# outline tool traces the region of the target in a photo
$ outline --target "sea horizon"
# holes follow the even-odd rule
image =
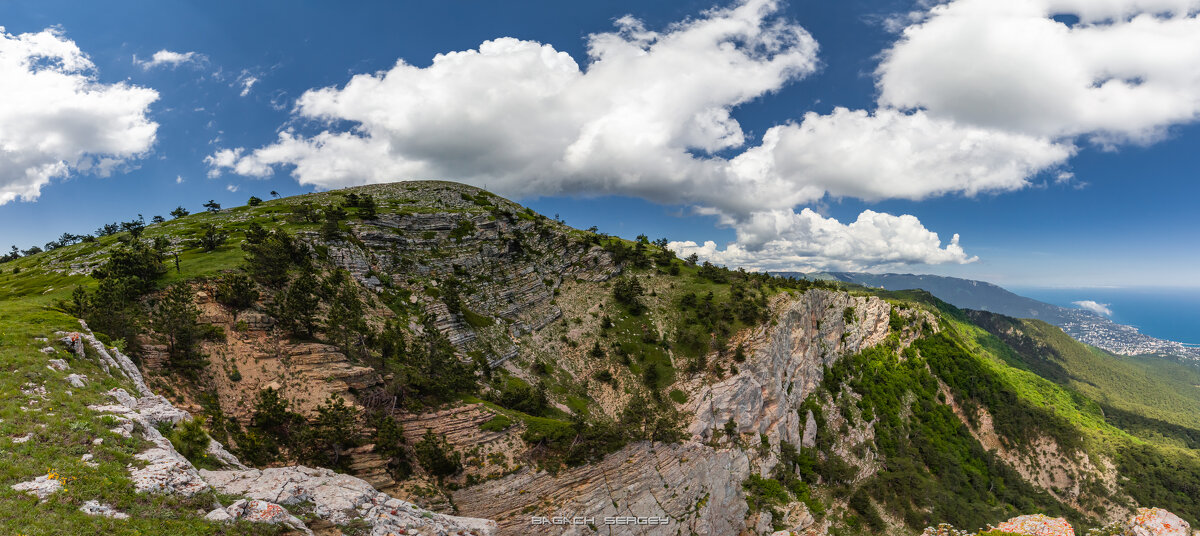
[[[1143,334],[1192,346],[1200,346],[1200,288],[1188,287],[1145,286],[1141,287],[1012,287],[1008,290],[1023,296],[1063,307],[1084,309],[1075,302],[1092,301],[1105,307],[1111,313],[1103,315],[1115,322],[1135,327]]]

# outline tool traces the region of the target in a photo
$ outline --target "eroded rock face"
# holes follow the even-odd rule
[[[808,420],[794,410],[817,386],[822,378],[823,369],[841,357],[878,344],[887,337],[890,304],[876,297],[853,297],[845,293],[812,289],[786,304],[773,328],[762,327],[753,334],[747,346],[755,348],[754,357],[741,366],[739,374],[714,385],[701,387],[690,408],[697,415],[689,430],[692,435],[707,439],[732,418],[739,433],[766,434],[773,439],[800,445]],[[845,320],[851,307],[853,320],[849,325]]]
[[[631,516],[670,517],[667,525],[612,525],[603,528],[607,534],[667,534],[723,535],[740,533],[747,510],[740,483],[750,474],[751,464],[745,453],[738,449],[716,449],[692,442],[669,445],[638,442],[606,457],[599,463],[578,467],[553,475],[528,468],[504,478],[456,492],[453,501],[463,512],[498,520],[502,534],[595,534],[587,525],[566,526],[532,525],[531,517],[578,516],[597,518],[599,527],[604,517]]]
[[[471,534],[483,536],[496,533],[496,523],[490,520],[459,517],[432,513],[378,491],[365,481],[349,475],[339,474],[327,469],[297,466],[293,467],[231,471],[201,471],[202,476],[219,491],[284,505],[312,502],[314,515],[338,525],[344,525],[360,519],[372,527],[372,534],[403,534],[410,529],[416,529],[418,534]]]
[[[852,297],[844,293],[813,290],[777,304],[778,319],[774,325],[761,327],[744,342],[750,355],[738,374],[713,385],[694,384],[688,388],[695,394],[683,412],[695,415],[688,428],[691,437],[680,444],[667,445],[644,442],[632,444],[596,463],[551,475],[530,468],[453,493],[454,503],[465,513],[497,520],[503,534],[592,534],[589,526],[532,526],[530,517],[577,516],[597,518],[621,516],[660,516],[672,519],[667,525],[614,525],[601,528],[614,534],[674,534],[725,535],[747,530],[759,534],[757,523],[770,527],[770,519],[757,519],[746,525],[747,508],[741,484],[753,472],[766,475],[774,464],[780,440],[800,445],[809,426],[808,416],[796,410],[821,381],[823,369],[841,356],[880,343],[888,336],[890,305],[877,298]],[[713,433],[732,418],[739,434],[766,434],[770,446],[765,455],[748,448],[712,443]],[[797,511],[796,527],[812,523]]]

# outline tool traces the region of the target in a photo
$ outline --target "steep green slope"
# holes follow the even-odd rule
[[[1069,337],[1058,328],[1037,320],[1020,320],[984,312],[972,311],[969,316],[974,322],[1002,340],[1012,352],[1005,352],[1005,356],[1046,378],[1083,394],[1100,404],[1108,421],[1141,436],[1194,449],[1200,446],[1200,371],[1186,365],[1157,359],[1119,356],[1080,343]]]

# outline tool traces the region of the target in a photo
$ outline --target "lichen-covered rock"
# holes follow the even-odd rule
[[[247,500],[243,499],[235,502],[224,510],[231,520],[243,520],[260,523],[281,524],[310,535],[314,534],[305,526],[303,522],[277,503],[261,500]],[[211,511],[209,516],[214,515]]]
[[[1000,524],[994,529],[1006,532],[1030,536],[1076,536],[1073,528],[1064,518],[1053,518],[1040,514],[1018,516]]]
[[[1192,536],[1191,525],[1169,511],[1159,508],[1139,508],[1135,514],[1125,523],[1126,534],[1133,536]]]
[[[459,517],[433,513],[378,491],[365,481],[349,475],[339,474],[327,469],[296,466],[292,467],[231,471],[202,471],[202,476],[220,492],[245,496],[262,501],[271,501],[284,505],[312,503],[312,514],[340,526],[359,520],[372,526],[372,534],[402,534],[413,528],[420,534],[450,534],[461,533],[492,536],[496,531],[496,523],[489,520]]]
[[[64,371],[70,369],[69,364],[65,360],[59,359],[52,359],[47,362],[48,369],[49,367],[51,370],[60,371]]]

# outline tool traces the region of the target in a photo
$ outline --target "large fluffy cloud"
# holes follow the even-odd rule
[[[1151,143],[1170,125],[1200,118],[1200,19],[1195,15],[1200,3],[1193,0],[958,0],[932,8],[921,21],[905,29],[896,45],[885,52],[877,73],[881,105],[905,109],[921,108],[931,115],[980,126],[1058,138],[1085,135],[1107,145],[1124,142]],[[1051,18],[1057,15],[1072,15],[1079,21],[1070,25]]]
[[[308,137],[285,130],[274,144],[240,155],[230,169],[267,175],[273,166],[289,164],[298,182],[328,188],[400,179],[449,178],[482,184],[509,195],[550,195],[562,193],[623,193],[664,201],[715,204],[735,190],[726,160],[700,155],[744,145],[745,133],[729,111],[736,106],[783,86],[788,80],[810,73],[816,68],[816,43],[801,27],[773,18],[774,1],[754,0],[734,8],[712,11],[704,18],[674,25],[665,32],[652,32],[632,18],[619,19],[617,31],[588,37],[589,66],[585,72],[570,55],[543,44],[509,38],[486,41],[476,50],[439,54],[427,68],[416,67],[401,61],[388,71],[354,77],[346,86],[310,90],[297,100],[298,116],[332,123],[347,121],[358,126],[351,131],[330,129]]]
[[[1064,162],[1073,154],[1073,147],[1050,139],[960,124],[951,120],[934,118],[922,111],[904,113],[891,109],[880,109],[873,113],[837,108],[829,115],[807,114],[801,123],[773,127],[766,132],[761,145],[750,149],[732,160],[734,171],[738,176],[768,178],[777,182],[772,189],[786,193],[789,186],[797,189],[785,195],[783,201],[788,206],[815,200],[825,195],[873,200],[894,198],[918,200],[933,196],[956,192],[972,195],[982,192],[1015,190],[1026,186],[1028,177]]]
[[[76,172],[91,172],[103,176],[124,163],[145,153],[153,144],[158,125],[147,118],[148,107],[159,97],[154,90],[121,83],[101,84],[94,78],[94,66],[73,42],[55,30],[13,35],[0,28],[0,205],[21,198],[27,200],[37,199],[42,187],[53,179],[66,177]]]
[[[915,216],[907,215],[897,216],[866,210],[851,224],[843,224],[806,208],[798,213],[788,210],[759,212],[737,226],[738,242],[719,250],[712,240],[700,245],[691,241],[670,243],[669,247],[682,256],[695,254],[714,263],[760,270],[855,270],[916,264],[967,263],[977,260],[961,249],[957,234],[943,247],[937,234],[926,229]]]
[[[1150,142],[1171,124],[1195,119],[1200,48],[1194,1],[1174,0],[954,0],[913,15],[897,43],[883,54],[878,71],[879,107],[873,111],[838,109],[827,115],[812,114],[769,128],[755,144],[733,116],[734,109],[817,69],[817,45],[803,28],[778,16],[775,0],[747,0],[653,32],[628,16],[617,21],[617,31],[589,36],[586,66],[549,45],[507,38],[484,42],[478,49],[440,54],[424,69],[401,61],[387,71],[355,76],[344,86],[310,90],[296,101],[295,115],[325,126],[314,134],[285,129],[274,143],[252,150],[224,148],[207,159],[213,171],[263,177],[286,167],[299,182],[325,188],[407,179],[446,178],[484,185],[507,195],[618,194],[671,203],[687,203],[716,214],[738,231],[739,241],[724,251],[695,245],[712,257],[757,266],[776,262],[867,266],[903,263],[970,262],[955,240],[946,246],[914,217],[865,212],[848,226],[794,208],[830,197],[919,200],[938,195],[1012,191],[1027,186],[1034,175],[1062,167],[1076,151],[1075,140],[1084,135],[1110,146],[1127,141]],[[755,222],[781,219],[791,222],[764,235]],[[1075,13],[1080,22],[1071,27],[1050,17]]]

